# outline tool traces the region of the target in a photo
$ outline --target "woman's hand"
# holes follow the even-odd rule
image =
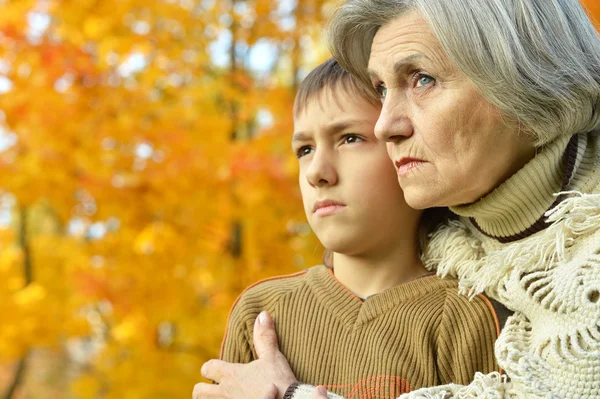
[[[328,399],[327,392],[327,391],[324,387],[320,386],[318,386],[315,391],[312,397],[312,399]]]
[[[286,359],[279,350],[277,342],[277,337],[271,317],[264,311],[257,317],[254,327],[254,346],[259,359],[247,364],[233,364],[218,360],[211,360],[204,364],[201,371],[203,377],[214,381],[219,385],[202,383],[196,384],[193,391],[193,399],[246,399],[250,398],[273,399],[281,399],[287,389],[296,379]]]

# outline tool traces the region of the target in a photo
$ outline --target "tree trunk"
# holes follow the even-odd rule
[[[18,387],[20,386],[23,379],[26,367],[26,360],[27,356],[26,356],[19,360],[15,374],[14,378],[6,393],[4,397],[6,399],[11,399],[13,398]]]
[[[25,278],[25,288],[33,281],[32,263],[27,231],[28,223],[28,209],[24,207],[20,209],[19,232],[19,243],[22,250],[24,259],[23,266],[23,271]],[[4,397],[6,399],[12,399],[23,380],[26,369],[27,353],[18,362],[17,368],[12,382],[9,387]]]

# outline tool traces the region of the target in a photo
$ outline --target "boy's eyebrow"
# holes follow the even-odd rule
[[[359,124],[365,124],[369,122],[365,120],[355,119],[357,120],[347,120],[330,124],[325,129],[328,134],[334,134],[338,132],[346,129],[352,126],[355,126]],[[304,131],[300,131],[294,133],[292,137],[292,142],[299,141],[307,141],[312,137]]]
[[[292,137],[292,142],[299,141],[308,141],[309,137],[305,132],[295,132]]]
[[[398,74],[407,68],[407,67],[412,65],[414,60],[421,59],[425,59],[430,60],[430,58],[425,55],[420,53],[416,53],[399,60],[394,64],[393,68],[394,74]],[[379,75],[373,69],[368,69],[368,73],[370,77],[377,78]]]

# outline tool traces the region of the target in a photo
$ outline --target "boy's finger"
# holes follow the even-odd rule
[[[272,357],[279,351],[277,335],[275,330],[273,321],[267,311],[264,311],[260,313],[255,322],[253,337],[255,349],[259,359]]]

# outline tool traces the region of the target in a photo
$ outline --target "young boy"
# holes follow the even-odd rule
[[[386,145],[376,139],[373,132],[381,107],[379,100],[357,83],[332,59],[311,71],[300,87],[294,107],[294,130],[292,145],[300,166],[300,187],[308,221],[321,242],[331,252],[333,267],[317,266],[301,272],[256,283],[245,291],[234,304],[221,351],[221,359],[229,362],[246,363],[256,359],[252,341],[252,332],[255,319],[262,310],[268,310],[275,322],[282,350],[299,381],[314,385],[318,384],[347,398],[394,398],[413,389],[453,382],[463,384],[469,383],[477,370],[485,373],[497,370],[493,353],[493,345],[499,333],[498,321],[491,303],[481,296],[470,302],[457,294],[456,280],[441,279],[426,270],[420,261],[420,245],[418,237],[422,227],[422,212],[408,207],[398,184],[395,169],[386,152]]]

